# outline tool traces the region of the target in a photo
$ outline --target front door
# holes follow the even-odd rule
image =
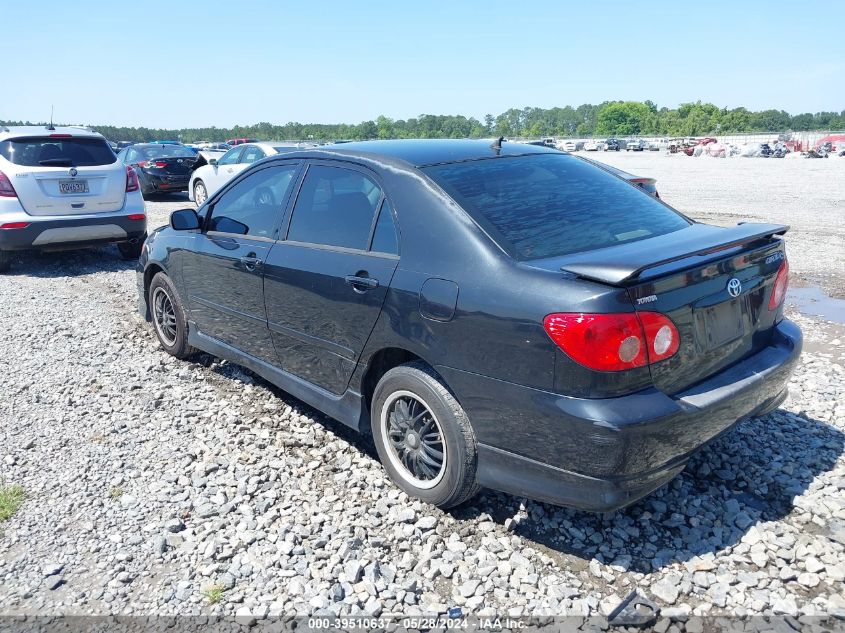
[[[270,166],[251,173],[211,201],[203,233],[197,236],[196,250],[184,258],[183,271],[191,319],[201,332],[264,361],[275,363],[276,355],[267,325],[263,286],[264,263],[273,244],[292,181],[298,168],[295,163],[283,166]]]
[[[244,147],[238,146],[231,149],[221,156],[213,167],[212,173],[209,178],[211,182],[207,183],[207,190],[210,194],[215,192],[224,186],[236,174],[235,170],[239,163]]]
[[[345,390],[360,355],[379,316],[398,261],[398,246],[392,211],[374,177],[366,171],[320,163],[309,165],[293,210],[286,240],[277,242],[265,263],[265,301],[270,329],[282,368],[337,395]]]

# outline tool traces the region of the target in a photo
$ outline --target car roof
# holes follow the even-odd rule
[[[54,129],[50,129],[46,126],[0,126],[0,139],[23,137],[49,137],[50,135],[65,134],[69,134],[76,137],[82,137],[103,138],[103,136],[89,128],[78,126],[54,126]]]
[[[294,153],[286,153],[286,157],[321,158],[332,158],[343,157],[375,160],[398,161],[416,167],[442,163],[474,160],[504,156],[516,156],[530,154],[561,153],[549,146],[502,142],[501,148],[493,148],[493,140],[424,139],[426,140],[400,140],[366,141],[327,145]]]
[[[178,147],[182,147],[189,150],[193,148],[180,144],[158,143],[135,143],[122,149],[130,149],[128,148],[137,149],[147,149],[152,148],[161,149]]]

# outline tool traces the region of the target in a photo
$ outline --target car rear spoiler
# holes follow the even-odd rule
[[[582,278],[612,285],[625,285],[642,279],[644,271],[674,262],[695,257],[705,257],[716,252],[785,234],[790,226],[759,223],[742,223],[732,227],[720,227],[707,224],[695,223],[684,229],[648,239],[565,257],[559,264],[561,270]]]

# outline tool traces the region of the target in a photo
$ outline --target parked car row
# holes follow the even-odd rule
[[[566,151],[576,151],[582,149],[585,151],[620,151],[624,149],[627,151],[656,151],[669,149],[669,143],[668,139],[653,139],[649,140],[641,139],[633,139],[625,140],[611,137],[604,140],[596,139],[590,139],[582,142],[570,140],[562,141],[558,142],[557,147]]]

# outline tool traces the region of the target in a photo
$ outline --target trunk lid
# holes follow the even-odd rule
[[[25,177],[19,174],[13,180],[21,205],[28,214],[35,216],[68,215],[115,212],[123,208],[126,188],[126,168],[118,161],[112,165],[89,167],[32,167],[20,168]]]
[[[625,287],[636,311],[656,312],[671,318],[681,339],[678,352],[668,359],[649,365],[654,385],[667,394],[675,394],[711,376],[721,370],[759,351],[770,344],[774,325],[781,316],[782,309],[769,310],[769,299],[778,271],[785,260],[783,241],[774,236],[784,234],[789,228],[781,225],[745,224],[727,228],[694,224],[688,229],[610,249],[603,257],[597,257],[598,250],[591,253],[595,263],[590,265],[587,253],[579,254],[560,264],[562,269],[596,281]]]
[[[194,158],[182,156],[167,156],[148,160],[141,164],[142,168],[153,174],[160,175],[177,175],[186,176],[193,170],[196,159]]]

